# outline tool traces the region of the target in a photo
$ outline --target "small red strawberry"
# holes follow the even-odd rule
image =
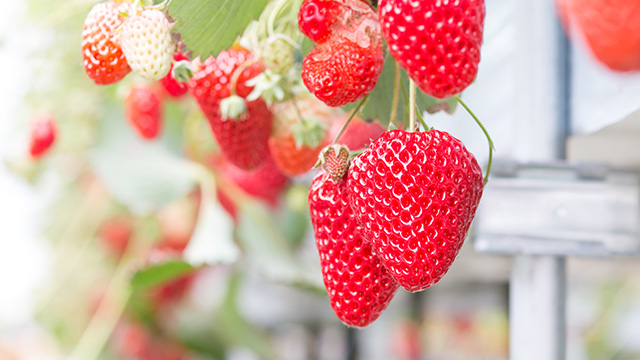
[[[164,77],[169,73],[176,46],[171,35],[171,25],[166,16],[162,11],[155,9],[145,9],[135,14],[131,15],[125,21],[120,32],[120,43],[122,50],[126,57],[127,61],[133,72],[145,79],[151,81],[159,80]]]
[[[111,0],[106,2],[97,4],[91,9],[85,20],[82,35],[82,55],[84,68],[88,76],[97,84],[102,85],[106,85],[114,83],[120,80],[128,74],[131,70],[121,49],[116,39],[116,31],[122,24],[125,18],[120,15],[122,13],[128,13],[132,6],[128,3],[117,4]]]
[[[54,142],[56,137],[56,128],[54,120],[52,117],[43,117],[35,120],[32,124],[30,138],[30,147],[29,151],[32,158],[37,159],[44,155]]]
[[[269,147],[274,161],[280,170],[285,174],[289,176],[295,176],[303,174],[312,169],[316,163],[321,150],[328,144],[325,133],[321,140],[313,145],[309,145],[296,141],[293,135],[281,137],[271,137],[269,140]]]
[[[162,104],[157,90],[147,85],[140,85],[132,87],[126,99],[126,110],[128,120],[140,136],[146,139],[153,139],[157,137],[160,131],[162,123]]]
[[[363,120],[356,115],[351,121],[338,140],[337,144],[343,144],[353,151],[366,148],[372,141],[380,137],[386,130],[379,122],[378,120],[366,119],[368,120]],[[331,128],[329,139],[334,139],[339,133],[348,118],[349,117],[343,116],[343,118],[335,122]]]
[[[236,79],[235,88],[235,94],[242,99],[246,98],[253,89],[245,82],[260,74],[261,70],[258,63],[251,63],[253,55],[247,50],[240,47],[234,47],[227,51],[221,51],[217,58],[210,57],[203,63],[194,62],[194,74],[189,83],[190,90],[208,120],[222,151],[231,162],[243,169],[255,169],[269,157],[268,142],[272,121],[272,115],[264,101],[260,99],[253,101],[245,101],[245,114],[236,119],[225,117],[220,111],[220,104],[223,99],[231,98],[232,92],[232,81]],[[243,68],[239,74],[235,72],[242,66]]]
[[[399,287],[384,267],[373,250],[371,242],[365,240],[361,233],[362,228],[356,221],[348,204],[346,179],[333,180],[327,173],[321,172],[313,180],[309,194],[309,207],[318,250],[320,257],[323,277],[332,308],[341,321],[350,326],[365,327],[375,321],[386,308]]]
[[[334,4],[339,4],[338,18],[329,28],[329,36],[323,39],[305,58],[303,62],[302,77],[305,86],[319,99],[329,106],[341,106],[358,100],[364,97],[375,87],[384,64],[384,56],[382,44],[382,36],[376,13],[371,7],[359,0],[334,0]]]
[[[423,0],[379,0],[379,17],[384,37],[387,42],[391,54],[399,64],[425,93],[437,98],[445,98],[458,94],[473,82],[476,76],[480,59],[480,49],[483,39],[483,28],[485,13],[484,0],[467,0],[445,1]]]
[[[114,217],[108,219],[102,223],[99,229],[99,238],[102,244],[106,249],[110,253],[118,258],[122,256],[126,250],[134,230],[134,223],[132,217],[122,215]]]
[[[334,0],[304,0],[300,8],[298,18],[298,24],[301,32],[314,42],[321,43],[325,41],[331,34],[331,26],[336,22],[341,11],[341,6],[339,2]]]
[[[482,172],[475,158],[459,140],[444,132],[435,130],[419,133],[394,130],[384,134],[371,144],[369,148],[355,158],[349,170],[348,177],[349,201],[355,215],[363,226],[363,233],[372,243],[374,250],[396,281],[408,291],[415,292],[423,290],[437,283],[449,269],[463,243],[481,197],[483,189]]]
[[[612,70],[623,71],[640,70],[640,1],[636,0],[556,0],[562,19],[576,25],[576,30],[582,33],[589,47],[597,59]]]
[[[188,88],[187,83],[181,82],[174,78],[172,72],[174,66],[172,63],[169,73],[163,78],[160,81],[166,93],[170,96],[175,98],[179,98],[188,92]],[[186,60],[188,60],[184,54],[180,52],[176,52],[173,57],[175,62]]]
[[[277,206],[280,195],[289,184],[289,180],[278,168],[269,156],[261,166],[256,169],[249,171],[239,168],[226,159],[215,159],[212,164],[224,178],[234,183],[247,194],[260,200],[272,207]],[[235,220],[237,213],[234,203],[224,193],[224,191],[218,191],[219,200],[222,205]]]

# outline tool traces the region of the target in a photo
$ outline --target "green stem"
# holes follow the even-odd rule
[[[409,118],[409,130],[410,132],[414,132],[416,128],[415,123],[416,125],[416,87],[415,82],[411,79],[410,78],[409,95],[409,105],[410,109]]]
[[[389,124],[389,128],[396,119],[399,100],[399,90],[401,83],[400,71],[400,67],[397,62],[395,64],[394,81],[393,98],[392,103]]]
[[[488,180],[491,169],[492,164],[493,152],[495,149],[493,141],[490,136],[488,132],[482,123],[466,104],[463,102],[459,96],[455,96],[456,100],[461,104],[477,123],[485,135],[488,141],[489,147],[489,157],[488,162],[487,169],[484,180],[485,185],[488,181]]]
[[[409,104],[408,97],[405,90],[404,86],[401,86],[401,92],[403,97],[405,108],[404,106],[404,110],[403,123],[404,129],[407,129],[407,122],[409,113],[408,108],[409,110]]]
[[[368,95],[360,101],[360,102],[353,111],[352,113],[340,130],[333,142],[334,146],[336,144],[339,139],[342,135],[346,128],[366,101],[368,99]]]

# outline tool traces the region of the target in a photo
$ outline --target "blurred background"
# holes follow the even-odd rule
[[[509,293],[513,256],[482,253],[474,249],[473,231],[448,275],[435,287],[415,295],[400,291],[377,322],[362,330],[349,329],[334,316],[323,288],[319,260],[308,215],[307,192],[314,172],[253,187],[255,180],[229,170],[224,176],[234,184],[230,201],[216,185],[212,167],[219,167],[214,139],[190,95],[165,101],[163,129],[156,142],[143,141],[126,122],[123,103],[135,79],[107,87],[96,87],[84,74],[80,56],[81,26],[95,0],[46,1],[0,1],[0,181],[0,359],[282,359],[509,359]],[[479,76],[463,96],[491,133],[500,159],[529,163],[596,163],[636,170],[640,164],[640,72],[617,72],[598,62],[577,29],[568,40],[558,19],[557,4],[550,0],[486,0],[485,37]],[[566,275],[566,359],[640,359],[640,265],[635,255],[618,257],[568,257]],[[487,161],[486,141],[464,110],[450,114],[442,112],[427,117],[430,126],[448,131],[461,139],[484,167]],[[53,148],[42,158],[29,157],[29,137],[34,118],[55,118],[57,134]]]

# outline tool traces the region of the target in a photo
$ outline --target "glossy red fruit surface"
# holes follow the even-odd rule
[[[256,168],[269,158],[268,139],[271,131],[272,115],[264,101],[260,99],[246,102],[247,110],[246,114],[237,119],[231,119],[220,116],[220,101],[232,95],[232,82],[237,76],[236,87],[236,95],[245,98],[254,89],[246,85],[246,81],[251,79],[260,74],[261,70],[259,63],[254,63],[234,76],[239,67],[251,60],[252,55],[248,50],[238,47],[234,47],[227,51],[222,51],[217,58],[210,57],[202,64],[195,64],[196,70],[189,84],[190,90],[209,122],[212,130],[222,151],[229,160],[239,167],[248,170]]]
[[[365,96],[375,87],[384,63],[384,54],[382,44],[382,35],[376,12],[365,3],[359,0],[334,0],[332,6],[338,6],[337,18],[329,28],[329,35],[321,40],[303,60],[302,78],[306,87],[319,99],[329,106],[341,106],[361,99]]]
[[[187,83],[178,81],[173,77],[172,72],[174,65],[172,63],[169,73],[163,78],[160,81],[166,93],[170,96],[175,98],[179,98],[188,92],[188,88]],[[174,61],[188,60],[184,54],[180,52],[176,52],[173,57]]]
[[[314,42],[320,43],[325,41],[331,35],[331,26],[338,20],[338,16],[341,10],[340,4],[333,0],[305,0],[301,5],[298,17],[298,24],[301,32]]]
[[[97,4],[90,11],[85,20],[82,35],[82,52],[83,64],[86,74],[97,84],[102,85],[106,85],[114,83],[120,80],[128,74],[131,70],[116,38],[116,31],[123,23],[125,19],[120,14],[129,12],[131,8],[130,3],[125,3],[117,4],[111,0],[106,2]]]
[[[476,77],[480,60],[480,49],[483,39],[483,31],[485,12],[484,0],[435,1],[431,0],[379,0],[379,17],[384,37],[387,42],[391,54],[399,64],[425,93],[437,98],[446,98],[460,93],[473,82]]]
[[[156,138],[160,132],[162,124],[162,106],[160,96],[157,90],[147,85],[139,85],[133,87],[127,96],[125,105],[128,121],[142,138],[150,140]]]
[[[384,267],[372,248],[372,244],[364,239],[361,234],[361,228],[356,221],[347,200],[346,178],[335,181],[326,173],[321,172],[313,180],[309,194],[309,207],[322,269],[323,278],[333,310],[346,325],[357,327],[365,327],[375,321],[386,308],[399,287]]]
[[[557,6],[560,11],[561,20],[574,24],[585,40],[596,59],[613,70],[620,71],[640,70],[640,1],[636,0],[556,0]]]
[[[368,149],[354,159],[348,173],[349,201],[355,215],[363,226],[363,233],[372,242],[374,250],[397,282],[410,292],[421,291],[437,283],[449,269],[461,248],[483,192],[483,181],[481,169],[475,158],[460,141],[447,133],[435,130],[417,133],[394,130],[386,133],[372,143]]]
[[[52,146],[55,140],[57,131],[53,117],[43,117],[35,120],[32,124],[31,128],[29,152],[32,158],[36,159],[42,157]]]

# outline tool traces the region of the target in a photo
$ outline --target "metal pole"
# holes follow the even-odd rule
[[[520,255],[515,258],[512,272],[510,290],[510,360],[560,360],[565,358],[565,337],[566,261],[564,257],[545,255],[534,256],[530,255]]]

